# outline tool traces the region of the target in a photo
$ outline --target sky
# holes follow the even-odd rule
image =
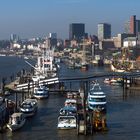
[[[124,26],[125,22],[129,20],[131,15],[136,15],[138,20],[140,17],[140,0],[0,0],[0,40],[5,39],[9,39],[11,34],[16,34],[20,36],[20,38],[24,38],[43,37],[48,36],[49,32],[56,32],[58,37],[65,39],[69,37],[69,23],[85,23],[85,31],[90,35],[94,34],[97,35],[97,27],[98,23],[105,22],[110,23],[112,27],[112,35],[114,36],[118,33],[124,32]]]

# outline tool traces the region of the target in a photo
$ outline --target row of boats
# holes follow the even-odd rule
[[[30,98],[23,101],[19,106],[19,112],[14,113],[10,116],[9,121],[7,124],[7,127],[12,131],[14,131],[20,128],[25,124],[26,120],[26,118],[35,115],[36,112],[38,107],[37,103],[37,99],[47,98],[49,95],[48,88],[47,88],[44,86],[40,86],[39,88],[35,88],[36,92],[34,93],[34,97],[38,98],[36,99],[30,99]],[[78,117],[78,113],[77,112],[82,108],[84,104],[83,103],[82,97],[81,97],[79,92],[77,93],[73,92],[71,93],[67,93],[67,97],[64,103],[64,106],[60,109],[58,119],[57,129],[68,129],[77,128]],[[102,90],[99,84],[97,83],[93,83],[95,84],[91,84],[90,90],[89,90],[86,102],[86,106],[87,110],[93,111],[106,112],[106,95]],[[2,98],[1,100],[1,104],[3,102]]]
[[[80,93],[68,93],[67,96],[66,101],[65,99],[64,107],[61,108],[59,112],[57,128],[60,129],[68,129],[77,128],[78,116],[78,112],[82,107],[83,109],[84,104],[80,95]],[[95,111],[102,112],[106,112],[106,103],[107,105],[106,99],[106,95],[102,90],[99,84],[97,83],[93,83],[95,84],[91,84],[91,87],[88,93],[86,104],[86,110],[93,112]]]
[[[24,125],[26,121],[26,117],[30,117],[34,115],[35,115],[36,112],[38,107],[37,104],[37,100],[35,99],[26,99],[26,100],[22,102],[22,103],[19,107],[19,112],[14,113],[10,116],[9,121],[7,125],[8,128],[12,131],[14,131],[20,128]]]
[[[49,96],[49,89],[45,86],[37,86],[39,87],[35,87],[34,90],[33,98],[29,98],[25,100],[19,105],[19,109],[17,110],[20,112],[16,112],[11,115],[10,114],[9,120],[6,126],[12,131],[18,130],[20,128],[25,124],[26,120],[27,117],[31,117],[34,116],[37,111],[38,107],[37,103],[37,99],[39,99],[48,98]]]
[[[77,124],[77,99],[79,95],[76,93],[67,93],[67,97],[64,103],[64,107],[61,108],[59,112],[58,121],[57,128],[60,129],[69,129],[76,128]]]

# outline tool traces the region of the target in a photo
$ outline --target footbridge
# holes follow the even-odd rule
[[[124,72],[126,73],[122,72],[124,73],[110,72],[99,72],[97,73],[92,74],[94,75],[80,76],[73,77],[69,76],[65,77],[61,76],[59,77],[55,77],[51,78],[38,81],[38,84],[41,85],[50,85],[60,83],[68,82],[72,82],[77,81],[77,82],[86,81],[90,81],[100,78],[109,78],[113,77],[128,78],[126,79],[132,78],[136,78],[140,77],[140,73],[138,72],[131,72],[133,73],[129,72],[131,73],[126,72],[128,73]],[[29,81],[28,83],[20,84],[19,83],[16,87],[16,90],[21,90],[31,88],[33,88],[35,84],[33,81]]]

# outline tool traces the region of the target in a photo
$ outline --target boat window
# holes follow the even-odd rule
[[[106,99],[104,98],[90,98],[90,101],[99,102],[106,102]]]
[[[22,107],[25,108],[30,108],[31,106],[31,104],[22,104]]]

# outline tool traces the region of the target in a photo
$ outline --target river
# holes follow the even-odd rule
[[[63,105],[65,100],[65,96],[57,94],[58,93],[51,94],[48,99],[38,101],[38,110],[36,115],[29,119],[27,121],[23,128],[22,128],[18,131],[13,133],[8,130],[7,129],[5,133],[0,133],[0,140],[56,140],[139,140],[140,136],[140,118],[139,120],[140,114],[140,94],[137,92],[130,93],[124,94],[122,88],[122,87],[117,86],[113,86],[107,85],[103,83],[103,78],[98,78],[98,82],[100,83],[101,87],[103,90],[107,95],[107,121],[108,131],[106,132],[97,132],[87,136],[81,135],[77,136],[76,131],[77,130],[57,130],[57,119],[59,111],[59,109],[64,106]],[[60,76],[64,76],[65,77],[69,76],[86,75],[91,75],[92,73],[106,71],[108,70],[108,68],[98,67],[91,67],[89,71],[87,72],[82,72],[82,75],[80,70],[73,70],[67,69],[64,65],[60,68],[62,68],[60,71]],[[11,59],[7,61],[6,67],[6,71],[8,72],[12,66],[13,62],[14,64],[13,59]],[[17,60],[18,65],[25,67],[24,61],[21,61]],[[2,65],[6,63],[3,63],[0,59],[1,65],[1,67],[4,69],[5,66]],[[15,64],[15,67],[17,67],[17,64]],[[0,68],[0,72],[1,74],[1,70]],[[14,62],[16,58],[15,57]]]

